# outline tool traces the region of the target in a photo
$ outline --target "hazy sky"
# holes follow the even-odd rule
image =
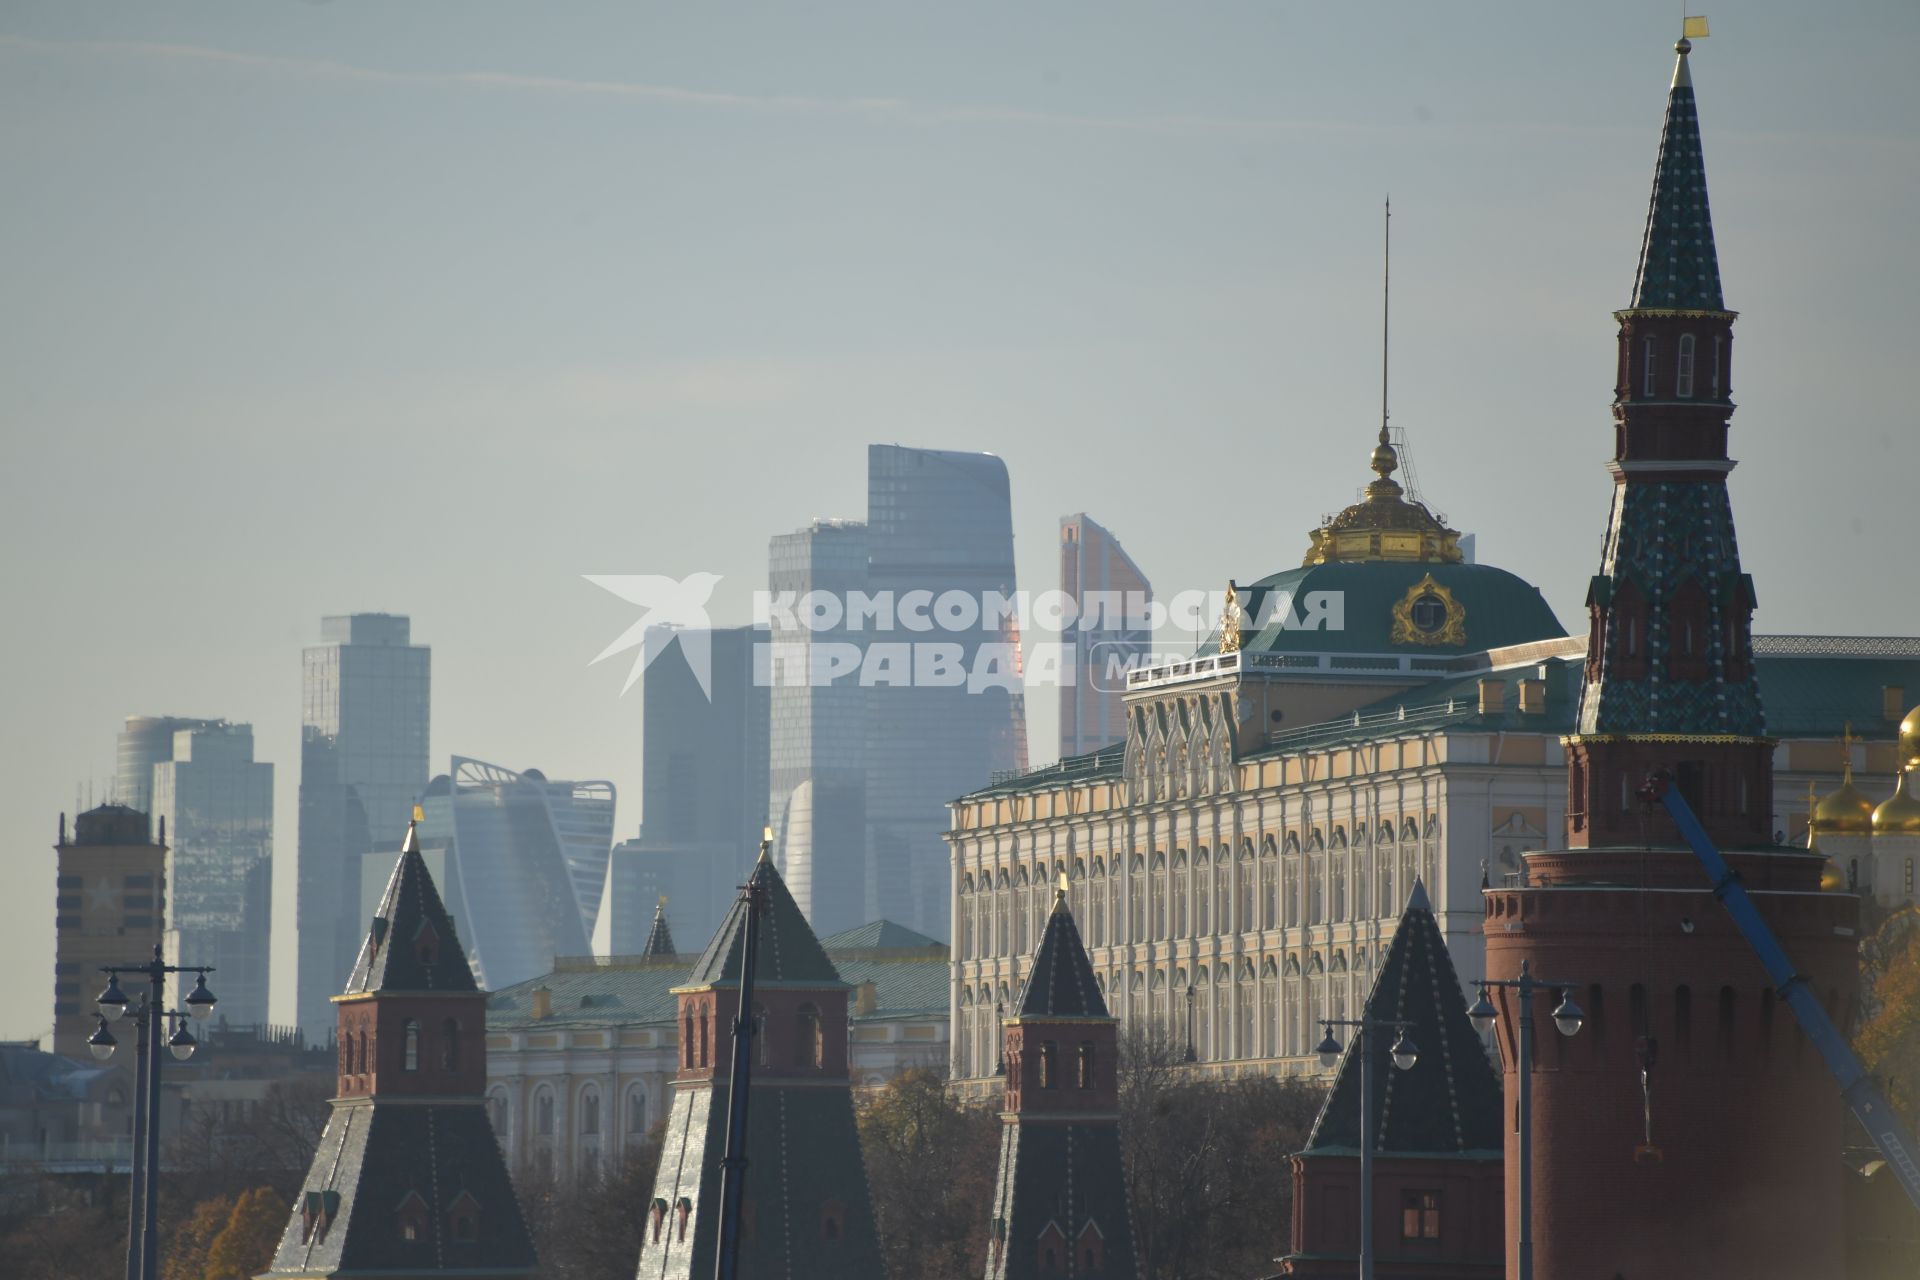
[[[1575,622],[1607,516],[1613,322],[1631,287],[1679,16],[1676,4],[830,5],[88,3],[0,3],[0,528],[5,544],[0,825],[8,868],[0,908],[0,1036],[42,1035],[50,1025],[55,822],[89,784],[104,798],[123,716],[167,713],[249,720],[277,774],[275,1011],[290,1014],[300,657],[327,612],[404,611],[434,655],[433,769],[456,753],[619,785],[623,835],[639,823],[639,692],[619,698],[624,663],[586,664],[634,615],[580,574],[721,572],[720,620],[744,622],[772,533],[863,509],[867,442],[994,451],[1011,469],[1022,586],[1054,586],[1057,517],[1083,509],[1111,528],[1161,589],[1245,581],[1296,563],[1320,514],[1353,500],[1378,414],[1379,202],[1395,200],[1394,416],[1411,434],[1423,493],[1493,561],[1540,584],[1564,621]],[[1719,11],[1693,60],[1723,273],[1736,327],[1733,491],[1763,630],[1920,634],[1913,560],[1912,301],[1920,292],[1920,6],[1893,0],[1841,6],[1747,2]],[[1031,698],[1033,759],[1053,754],[1053,699]]]

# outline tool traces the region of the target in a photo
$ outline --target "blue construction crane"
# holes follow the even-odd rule
[[[1760,959],[1779,997],[1786,1003],[1839,1084],[1842,1096],[1865,1128],[1915,1207],[1920,1210],[1920,1148],[1906,1131],[1887,1100],[1796,969],[1737,876],[1702,827],[1669,775],[1653,774],[1639,792],[1645,800],[1663,802],[1682,835],[1708,873],[1714,893],[1730,913],[1735,924]]]

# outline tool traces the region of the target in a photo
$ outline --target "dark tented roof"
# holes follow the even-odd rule
[[[343,995],[398,991],[472,992],[479,990],[454,927],[421,854],[414,825],[410,823],[397,861]]]
[[[1109,1015],[1071,913],[1063,897],[1056,902],[1017,1005],[1017,1016],[1024,1018],[1105,1018]]]
[[[749,882],[764,888],[767,897],[760,918],[761,929],[754,982],[815,986],[841,986],[843,982],[772,863],[764,854],[755,867]],[[746,920],[747,903],[737,899],[683,985],[690,987],[736,984],[741,974],[741,942]]]
[[[1416,1064],[1406,1072],[1393,1067],[1386,1053],[1393,1033],[1374,1032],[1371,1081],[1374,1151],[1421,1155],[1480,1154],[1501,1149],[1501,1083],[1467,1016],[1465,998],[1423,884],[1417,880],[1364,1006],[1364,1020],[1404,1021],[1419,1055]],[[1334,1083],[1308,1141],[1305,1153],[1355,1152],[1360,1148],[1360,1062],[1355,1050],[1359,1041],[1352,1028],[1335,1028],[1346,1046]]]

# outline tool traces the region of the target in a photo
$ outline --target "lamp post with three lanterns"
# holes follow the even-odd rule
[[[157,1280],[157,1185],[159,1166],[159,1112],[162,1034],[170,1024],[173,1032],[165,1037],[166,1048],[181,1062],[191,1057],[199,1044],[189,1029],[190,1021],[207,1019],[217,1001],[205,982],[211,966],[168,966],[163,961],[160,946],[155,945],[152,960],[140,965],[102,966],[109,983],[97,998],[98,1028],[87,1044],[94,1058],[104,1061],[112,1056],[118,1045],[109,1025],[131,1014],[138,1029],[135,1104],[135,1152],[130,1162],[133,1184],[129,1205],[129,1235],[126,1273],[128,1280]],[[196,974],[196,984],[184,999],[185,1009],[166,1010],[164,988],[167,974]],[[117,980],[121,974],[145,976],[149,988],[139,1005],[134,1007]]]
[[[1396,1035],[1389,1051],[1394,1067],[1403,1071],[1411,1069],[1418,1062],[1418,1050],[1407,1034],[1410,1023],[1405,1021],[1362,1019],[1322,1019],[1325,1036],[1315,1050],[1322,1069],[1331,1070],[1338,1064],[1343,1048],[1332,1032],[1335,1026],[1355,1028],[1355,1050],[1360,1062],[1360,1209],[1359,1280],[1374,1280],[1372,1149],[1374,1145],[1372,1134],[1371,1064],[1374,1048],[1373,1033],[1391,1031]]]

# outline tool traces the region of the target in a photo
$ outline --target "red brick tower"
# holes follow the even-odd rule
[[[739,1266],[741,1276],[832,1277],[836,1280],[883,1280],[883,1268],[852,1100],[849,1070],[849,985],[841,979],[764,851],[750,878],[764,893],[754,974],[755,1026]],[[678,988],[679,1068],[653,1195],[648,1199],[636,1275],[642,1280],[703,1280],[714,1273],[721,1203],[721,1160],[725,1150],[735,1022],[739,1008],[747,903],[738,898],[688,977]]]
[[[1123,1177],[1119,1127],[1117,1021],[1109,1015],[1068,905],[1064,878],[1014,1015],[1004,1021],[1006,1077],[1001,1150],[990,1230],[986,1280],[1132,1280],[1139,1274]]]
[[[1613,503],[1601,568],[1589,587],[1590,645],[1575,737],[1568,739],[1567,850],[1528,856],[1526,886],[1487,893],[1488,975],[1512,980],[1526,960],[1537,978],[1571,981],[1588,1021],[1574,1039],[1554,1032],[1548,992],[1535,1011],[1533,1198],[1534,1274],[1542,1280],[1725,1275],[1749,1280],[1841,1274],[1841,1105],[1837,1090],[1661,808],[1645,805],[1636,792],[1649,771],[1669,772],[1755,897],[1781,942],[1844,1027],[1855,983],[1854,896],[1820,892],[1820,857],[1773,846],[1772,760],[1749,647],[1752,582],[1741,570],[1726,482],[1732,320],[1722,301],[1686,41],[1680,41],[1633,302],[1619,320]],[[1508,1273],[1518,1271],[1518,1135],[1507,1125]],[[1498,1022],[1509,1114],[1517,1104],[1512,997]]]
[[[330,1118],[265,1280],[317,1280],[325,1276],[383,1280],[432,1275],[467,1279],[533,1277],[537,1269],[533,1246],[484,1107],[486,1002],[423,859],[412,824],[344,993],[333,998],[338,1010],[339,1079]]]

